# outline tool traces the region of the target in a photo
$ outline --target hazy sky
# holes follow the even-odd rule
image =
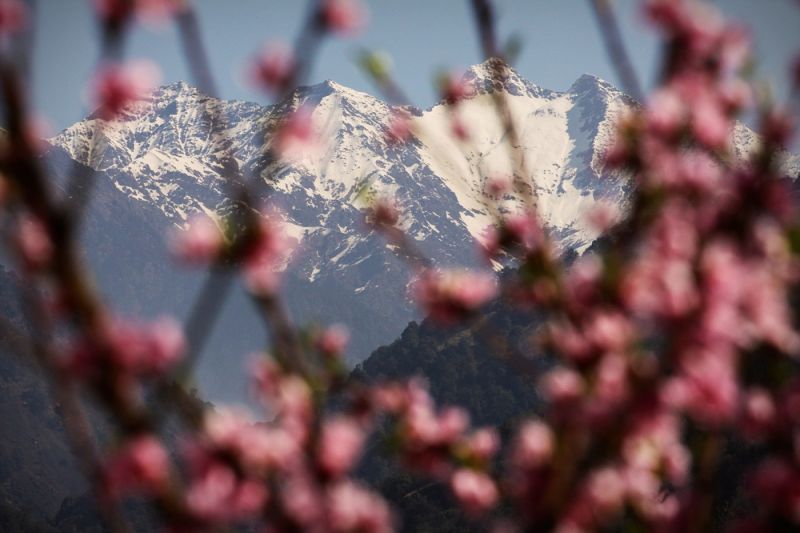
[[[368,29],[353,39],[326,41],[309,83],[330,79],[366,92],[375,92],[352,60],[361,45],[391,53],[397,75],[407,93],[420,107],[428,107],[436,100],[431,81],[439,68],[462,69],[481,60],[468,0],[374,0],[367,3],[371,14]],[[497,0],[500,33],[504,38],[516,32],[523,38],[524,48],[515,66],[521,74],[542,87],[563,91],[582,73],[591,73],[618,83],[607,60],[587,0]],[[40,112],[56,132],[86,115],[85,84],[98,53],[97,30],[86,0],[37,0],[34,99]],[[223,97],[267,102],[264,97],[241,82],[244,66],[263,42],[279,39],[292,40],[301,24],[306,2],[299,0],[195,0],[213,68]],[[717,2],[726,13],[751,27],[760,56],[759,77],[769,80],[780,94],[785,94],[786,68],[795,51],[800,51],[800,7],[795,0],[721,0]],[[189,78],[173,27],[157,29],[139,25],[133,32],[126,52],[129,58],[151,58],[161,66],[163,83]],[[652,82],[658,54],[656,41],[641,17],[639,1],[619,0],[615,2],[626,41],[637,70],[646,87]]]

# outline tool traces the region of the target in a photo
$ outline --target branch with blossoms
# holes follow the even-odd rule
[[[753,94],[741,74],[750,58],[747,35],[706,4],[689,0],[647,0],[644,9],[665,40],[661,87],[618,120],[616,140],[605,155],[605,170],[629,176],[632,187],[625,217],[614,223],[602,211],[593,215],[605,245],[565,268],[537,212],[536,185],[521,153],[516,121],[504,91],[492,91],[492,103],[509,142],[513,177],[490,181],[485,199],[496,219],[484,242],[487,260],[512,263],[514,272],[498,281],[486,271],[438,270],[402,229],[400,209],[391,199],[377,199],[366,215],[369,227],[384,234],[412,267],[411,294],[434,322],[469,324],[491,300],[534,307],[547,315],[539,338],[553,365],[535,384],[549,400],[540,417],[524,422],[506,444],[495,428],[471,428],[465,409],[437,407],[422,380],[371,385],[349,380],[342,359],[349,335],[337,325],[315,330],[295,326],[279,295],[280,271],[291,246],[278,211],[253,205],[255,184],[237,172],[227,177],[232,213],[221,219],[197,218],[170,240],[177,259],[212,270],[185,329],[171,319],[148,321],[118,318],[96,293],[77,248],[76,227],[87,196],[59,199],[41,166],[20,75],[4,53],[0,78],[9,134],[0,157],[0,204],[11,222],[9,248],[24,273],[35,340],[8,327],[19,350],[28,344],[53,385],[54,397],[67,408],[66,424],[110,528],[128,529],[119,504],[134,495],[146,497],[169,528],[195,530],[259,524],[281,531],[390,531],[397,525],[389,504],[352,474],[374,429],[389,436],[400,464],[447,487],[472,520],[509,529],[577,531],[624,528],[707,530],[712,524],[724,445],[730,440],[757,443],[761,454],[748,478],[757,509],[736,525],[761,530],[796,526],[800,465],[797,453],[800,387],[795,358],[800,348],[794,313],[800,229],[790,187],[780,168],[793,129],[788,113],[776,107],[761,108],[760,146],[743,161],[732,152],[729,141],[738,114],[752,106]],[[251,373],[261,416],[230,408],[206,409],[187,399],[183,387],[227,294],[232,272],[239,272],[271,335],[267,350],[254,356]],[[121,63],[123,34],[137,16],[175,18],[193,76],[206,93],[217,93],[193,10],[185,1],[101,0],[96,3],[105,51],[95,86],[96,105],[106,121],[113,120],[140,97],[143,73]],[[351,34],[365,23],[365,10],[356,0],[311,1],[305,25],[293,46],[270,44],[254,60],[252,79],[281,102],[306,78],[323,40],[331,34]],[[276,119],[264,156],[278,168],[315,139],[309,111],[302,107]],[[472,1],[481,47],[490,61],[492,82],[499,87],[510,72],[498,46],[491,1]],[[609,2],[592,2],[610,51],[628,87],[637,87]],[[79,393],[88,393],[113,421],[114,448],[100,451],[89,427]],[[452,134],[465,145],[470,139],[457,108],[472,92],[460,79],[448,78],[442,85],[442,97],[452,104]],[[407,104],[400,86],[376,54],[366,53],[361,62],[391,102]],[[24,27],[24,6],[16,0],[0,0],[0,31],[6,36]],[[420,133],[402,105],[386,129],[390,142],[408,142]],[[176,450],[165,445],[164,412],[175,409],[182,421]],[[501,200],[512,191],[522,200],[520,210],[509,214]],[[509,360],[524,363],[527,357],[515,352]],[[211,115],[210,128],[224,119]]]

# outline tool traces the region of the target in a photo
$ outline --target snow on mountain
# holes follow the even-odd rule
[[[51,140],[77,160],[108,175],[119,189],[135,200],[156,204],[173,224],[182,224],[192,212],[218,209],[225,196],[225,175],[232,172],[261,177],[285,210],[297,236],[337,231],[355,237],[359,208],[357,194],[367,182],[374,193],[396,195],[406,211],[410,234],[427,245],[435,259],[447,263],[463,262],[470,255],[458,251],[466,241],[479,236],[491,220],[483,193],[487,177],[510,172],[509,147],[493,106],[491,91],[506,90],[521,136],[521,149],[540,199],[541,214],[567,247],[585,248],[594,236],[579,215],[600,199],[620,200],[620,181],[601,178],[596,158],[607,141],[613,116],[629,101],[609,84],[591,76],[583,76],[565,93],[541,89],[513,72],[495,85],[491,78],[492,64],[488,62],[472,67],[465,76],[475,86],[476,94],[459,107],[459,113],[471,136],[467,142],[457,142],[450,133],[450,106],[444,103],[414,115],[419,138],[403,146],[389,145],[385,135],[393,109],[378,99],[330,81],[297,90],[288,102],[265,108],[254,103],[213,99],[182,82],[159,88],[149,99],[134,106],[119,120],[107,123],[94,116],[73,125]],[[324,145],[308,148],[295,162],[283,168],[261,156],[277,113],[302,105],[312,110],[314,126]],[[329,257],[344,259],[339,251]]]
[[[624,177],[603,173],[600,156],[611,141],[615,116],[635,102],[604,80],[584,74],[564,93],[540,88],[509,68],[506,78],[493,81],[494,59],[468,69],[464,77],[474,88],[474,94],[456,106],[443,102],[425,110],[409,108],[416,136],[403,145],[388,142],[387,133],[395,108],[379,99],[330,81],[298,89],[286,100],[270,106],[211,98],[183,82],[161,87],[112,123],[91,115],[49,140],[53,145],[103,175],[134,204],[156,207],[164,218],[153,223],[163,228],[183,225],[192,213],[226,209],[227,178],[236,175],[254,185],[259,200],[268,199],[279,207],[298,246],[288,267],[292,288],[290,303],[302,317],[344,321],[355,329],[367,316],[376,324],[354,358],[363,359],[378,343],[390,340],[417,312],[404,295],[409,272],[381,238],[364,230],[364,192],[395,197],[404,210],[403,227],[425,253],[439,265],[476,265],[479,261],[474,243],[493,219],[484,194],[487,178],[512,173],[511,145],[494,107],[494,91],[506,91],[519,139],[518,150],[530,175],[525,177],[537,194],[539,213],[563,248],[583,252],[596,237],[584,217],[599,201],[624,205],[627,182]],[[291,162],[277,162],[265,156],[279,116],[302,106],[309,110],[319,142],[300,151]],[[754,149],[758,141],[752,131],[737,126],[734,140],[743,152]],[[451,135],[454,112],[470,135],[462,142]],[[501,209],[518,210],[522,201],[509,193]],[[321,293],[331,298],[311,298]]]

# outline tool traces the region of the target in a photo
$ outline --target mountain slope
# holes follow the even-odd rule
[[[564,250],[584,251],[596,236],[584,217],[597,203],[605,200],[624,207],[627,179],[602,172],[601,155],[611,140],[614,119],[634,102],[605,81],[584,74],[565,93],[539,88],[510,69],[506,78],[496,82],[490,77],[495,66],[491,60],[468,69],[465,78],[476,90],[456,107],[444,101],[426,110],[408,108],[416,136],[403,145],[387,141],[387,132],[396,109],[376,98],[330,81],[296,90],[289,98],[272,106],[210,98],[182,82],[160,88],[112,123],[93,115],[51,138],[52,149],[93,169],[97,179],[125,197],[154,235],[184,224],[192,213],[226,210],[227,179],[238,176],[251,184],[259,202],[268,200],[278,207],[297,246],[286,268],[284,289],[290,308],[299,321],[344,322],[354,333],[350,363],[362,361],[374,348],[395,338],[409,321],[420,317],[406,293],[409,270],[379,236],[368,232],[363,224],[364,194],[395,196],[404,213],[402,226],[436,265],[484,265],[474,243],[493,219],[484,192],[488,178],[511,173],[509,140],[494,110],[493,91],[505,91],[519,134],[519,152],[530,175],[523,177],[538,194],[540,214]],[[206,359],[212,360],[201,373],[201,385],[223,396],[242,375],[237,362],[247,350],[260,347],[264,333],[247,308],[247,298],[240,290],[222,315],[222,325],[234,328],[235,334],[214,331]],[[279,116],[302,107],[309,111],[319,142],[306,147],[291,161],[274,161],[264,155],[275,140],[274,130]],[[458,141],[451,135],[454,112],[469,133],[467,141]],[[503,199],[502,210],[519,210],[522,200],[510,193]],[[128,283],[144,294],[154,290],[134,273]],[[149,265],[164,260],[163,250],[142,252]],[[188,286],[179,271],[167,275],[167,285]],[[737,141],[750,148],[754,141],[748,130],[737,131]],[[186,314],[188,296],[184,294],[178,314]],[[103,228],[87,228],[99,236]]]

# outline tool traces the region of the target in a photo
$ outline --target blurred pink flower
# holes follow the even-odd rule
[[[341,324],[335,324],[326,328],[318,334],[315,344],[318,350],[327,356],[338,357],[342,355],[346,349],[350,338],[350,334],[348,328]]]
[[[314,148],[317,142],[317,137],[315,133],[313,122],[312,110],[308,107],[302,106],[288,114],[281,123],[280,127],[275,136],[274,147],[277,154],[284,159],[292,159],[296,158],[305,150]]]
[[[693,131],[698,140],[713,150],[719,150],[725,148],[729,138],[732,128],[732,123],[725,111],[718,102],[709,97],[696,100],[692,106],[692,125]]]
[[[160,77],[158,69],[155,64],[145,61],[138,61],[125,64],[108,64],[99,69],[92,80],[91,95],[91,102],[97,107],[97,111],[102,119],[111,120],[116,118],[131,104],[144,97],[149,90],[158,83]]]
[[[268,491],[264,485],[254,480],[240,479],[234,471],[220,462],[211,461],[202,471],[195,474],[186,494],[187,507],[198,518],[212,522],[231,522],[257,514],[268,499]]]
[[[454,114],[451,118],[450,124],[451,128],[451,132],[454,138],[460,141],[465,141],[469,140],[470,136],[470,131],[466,124],[461,116]]]
[[[368,15],[367,10],[360,0],[322,0],[321,9],[321,17],[325,28],[335,33],[345,36],[352,36],[366,26]]]
[[[371,226],[377,228],[389,228],[394,227],[398,224],[400,216],[400,210],[395,200],[390,198],[380,197],[374,200],[367,213],[366,218],[366,222]]]
[[[651,95],[646,108],[645,117],[647,124],[648,130],[655,134],[667,137],[675,135],[686,119],[687,113],[686,104],[676,92],[668,89],[661,89]]]
[[[168,453],[157,437],[150,435],[141,435],[127,442],[121,448],[109,456],[105,465],[104,472],[105,487],[111,497],[120,497],[128,493],[135,492],[154,493],[166,487],[169,480],[169,473],[170,463]]]
[[[327,492],[326,502],[328,525],[333,532],[338,533],[360,532],[367,533],[388,533],[393,531],[392,517],[388,505],[381,497],[350,481],[342,481],[330,487]]]
[[[475,91],[474,85],[470,81],[466,80],[462,74],[458,73],[452,73],[443,77],[441,83],[441,90],[442,96],[448,103],[453,104],[458,103],[474,95]]]
[[[323,424],[319,444],[318,461],[321,468],[332,477],[339,477],[346,473],[353,467],[360,456],[365,438],[364,432],[360,426],[354,419],[343,416],[336,416],[326,420]]]
[[[541,421],[527,421],[520,425],[514,444],[512,452],[512,462],[516,468],[525,469],[539,468],[547,464],[555,453],[556,439],[554,433],[548,425]]]
[[[550,371],[544,375],[541,381],[542,392],[555,404],[560,404],[572,402],[580,398],[585,389],[585,385],[581,375],[570,369],[564,367],[560,367]]]
[[[411,120],[409,114],[403,110],[393,112],[387,129],[387,140],[391,143],[403,143],[408,141],[412,137]]]
[[[87,340],[75,342],[66,361],[66,367],[79,376],[90,379],[107,379],[106,371],[110,368],[132,376],[154,376],[162,374],[179,361],[186,349],[186,343],[180,324],[171,317],[162,317],[151,323],[125,320],[117,317],[106,320],[102,333],[102,344]]]
[[[250,79],[254,84],[267,91],[276,93],[288,89],[287,85],[293,76],[296,63],[291,50],[285,43],[273,43],[265,46],[254,60],[251,66]]]
[[[209,263],[218,257],[225,244],[224,237],[216,222],[206,215],[195,215],[189,221],[186,229],[173,231],[170,240],[170,249],[175,256],[188,263]]]
[[[249,290],[257,296],[268,297],[274,294],[279,287],[280,275],[279,271],[283,262],[287,260],[291,253],[291,241],[285,233],[285,226],[277,213],[268,213],[261,216],[255,238],[246,251],[244,260],[243,273],[246,284]]]
[[[496,503],[499,497],[499,492],[494,482],[489,476],[482,472],[466,468],[461,468],[454,473],[451,479],[451,488],[455,496],[466,512],[471,515],[480,515],[491,509]]]
[[[485,232],[483,239],[483,244],[486,254],[490,258],[495,258],[502,252],[525,255],[540,251],[546,243],[546,236],[538,217],[534,212],[507,214],[500,219],[499,226],[490,226]]]
[[[109,25],[118,26],[129,22],[133,16],[137,16],[147,23],[160,24],[179,11],[184,7],[182,0],[93,0],[95,11],[103,22]]]
[[[28,12],[26,5],[20,0],[0,0],[0,35],[5,36],[16,34],[24,28],[27,22]]]
[[[494,174],[486,179],[485,188],[485,194],[493,198],[498,199],[511,191],[513,183],[513,178],[506,174]]]
[[[417,279],[412,282],[411,291],[413,296],[423,309],[430,314],[432,318],[443,323],[452,323],[464,318],[494,297],[497,292],[496,280],[493,275],[485,272],[453,270],[436,270],[430,269],[423,272]]]
[[[754,387],[746,391],[743,395],[743,399],[742,412],[740,416],[740,427],[744,436],[753,440],[758,440],[764,438],[770,431],[774,429],[777,419],[778,412],[771,394],[765,389],[758,387]]]
[[[47,267],[51,261],[55,252],[52,240],[51,240],[46,227],[40,219],[30,215],[20,216],[15,240],[22,260],[26,268],[33,271],[40,270]]]
[[[500,437],[495,428],[483,428],[475,431],[464,440],[464,445],[470,457],[483,463],[489,461],[494,455],[500,447]]]

